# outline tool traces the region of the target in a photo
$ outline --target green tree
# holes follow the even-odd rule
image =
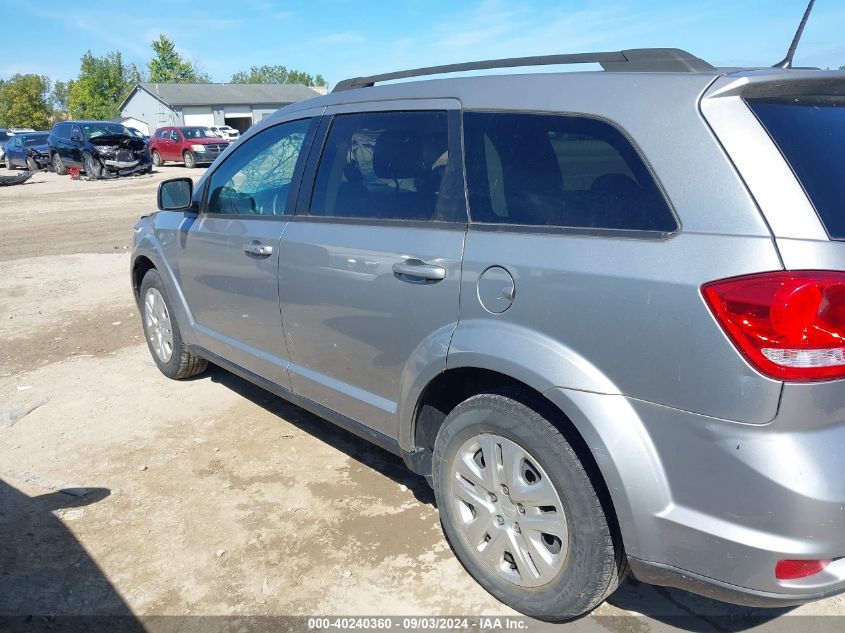
[[[840,71],[845,71],[845,65],[841,66],[839,68]]]
[[[0,85],[0,126],[7,127],[28,127],[36,129],[47,129],[51,110],[49,103],[51,83],[48,77],[31,74],[16,74]]]
[[[70,114],[73,118],[88,118],[102,120],[115,119],[118,115],[118,106],[131,86],[128,67],[123,63],[122,54],[118,51],[109,53],[102,57],[94,57],[89,50],[82,58],[79,77],[68,86],[68,106]]]
[[[194,64],[182,58],[176,50],[174,42],[162,33],[158,39],[151,43],[155,55],[149,63],[148,67],[149,73],[149,81],[160,83],[191,83],[198,82],[205,83],[210,80],[205,73],[198,71]]]
[[[69,91],[74,82],[71,80],[67,82],[59,81],[54,82],[50,98],[53,119],[63,118],[69,111],[69,106],[68,102],[69,96]]]
[[[264,65],[262,66],[253,66],[247,71],[241,71],[234,74],[231,79],[231,83],[256,83],[279,84],[300,84],[308,86],[322,86],[326,84],[325,79],[319,74],[313,76],[305,72],[294,70],[290,70],[284,66],[276,65]]]

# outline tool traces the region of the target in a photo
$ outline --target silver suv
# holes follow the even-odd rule
[[[718,69],[679,49],[651,49],[472,64],[472,68],[595,61],[605,72],[492,75],[374,85],[387,80],[468,68],[451,66],[347,80],[331,94],[283,108],[227,149],[195,186],[185,178],[162,183],[158,211],[137,223],[130,274],[152,356],[165,376],[184,379],[215,363],[395,453],[433,486],[445,534],[464,567],[490,594],[523,613],[551,620],[578,617],[608,597],[629,569],[638,579],[747,605],[793,605],[845,590],[845,177],[845,73],[813,70]]]

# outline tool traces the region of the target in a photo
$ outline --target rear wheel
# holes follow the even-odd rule
[[[156,269],[151,269],[144,277],[140,288],[142,322],[147,343],[154,361],[164,375],[173,379],[182,379],[201,373],[207,368],[207,361],[190,354],[182,339],[178,324],[172,313],[164,284]]]
[[[196,159],[193,153],[189,151],[186,151],[183,156],[184,160],[185,167],[190,168],[196,168]]]
[[[616,588],[624,572],[620,548],[615,543],[596,490],[571,446],[544,414],[542,406],[531,406],[506,395],[493,393],[474,396],[456,407],[447,417],[437,435],[433,454],[435,494],[444,532],[461,563],[484,588],[501,601],[526,615],[556,621],[576,618],[592,610]]]
[[[8,170],[13,170],[14,168],[13,164],[8,156],[6,156],[5,159],[5,165]]]
[[[58,153],[54,153],[52,157],[52,162],[53,168],[55,173],[59,175],[66,175],[67,171],[65,167],[61,158]]]
[[[153,150],[152,155],[152,162],[155,167],[159,167],[161,166],[163,162],[159,153],[157,150]]]
[[[103,167],[101,162],[89,153],[85,152],[82,157],[84,169],[86,174],[89,178],[98,178],[102,175]]]

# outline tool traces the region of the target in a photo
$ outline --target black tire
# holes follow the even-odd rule
[[[14,170],[15,168],[10,159],[7,155],[5,158],[5,165],[8,170]]]
[[[526,615],[548,621],[564,621],[582,616],[597,606],[617,588],[626,571],[621,545],[615,542],[596,489],[572,447],[544,413],[545,408],[527,398],[501,393],[475,395],[457,406],[447,417],[437,434],[433,456],[434,490],[444,532],[459,561],[480,585],[503,603]],[[494,434],[516,443],[536,460],[551,482],[563,505],[568,534],[566,555],[559,571],[544,586],[528,587],[513,583],[494,572],[465,539],[458,513],[457,503],[451,493],[451,468],[461,446],[473,437],[484,434]]]
[[[32,157],[28,157],[27,156],[26,161],[27,166],[30,171],[35,172],[40,171],[40,169],[33,158]]]
[[[82,156],[83,167],[86,174],[89,178],[101,178],[103,171],[103,167],[100,161],[88,152],[84,152]]]
[[[163,163],[160,154],[157,150],[153,150],[151,154],[152,162],[155,167],[160,167]]]
[[[187,378],[202,373],[206,369],[208,364],[206,360],[190,354],[182,339],[178,324],[171,308],[171,304],[161,277],[154,268],[147,272],[142,281],[140,292],[140,307],[143,330],[152,357],[161,372],[169,378],[177,380]],[[172,354],[167,362],[162,361],[155,351],[148,334],[147,311],[145,307],[145,299],[150,288],[155,288],[164,300],[170,320],[173,340],[173,349]]]
[[[59,175],[66,175],[67,171],[58,153],[54,153],[52,157],[52,164],[54,172]]]
[[[192,169],[197,167],[197,163],[194,154],[190,151],[186,151],[183,155],[184,163],[186,168]]]

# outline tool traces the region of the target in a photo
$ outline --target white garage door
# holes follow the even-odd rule
[[[184,125],[189,126],[206,126],[206,127],[214,125],[214,116],[211,107],[183,107],[183,115]]]

